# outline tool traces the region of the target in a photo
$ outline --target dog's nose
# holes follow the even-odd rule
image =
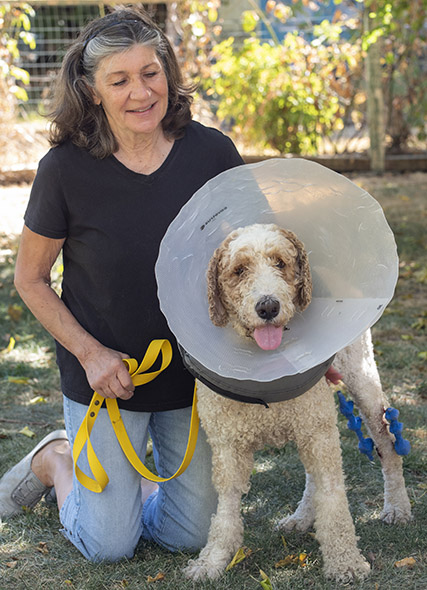
[[[276,317],[279,313],[280,309],[280,302],[276,299],[271,296],[264,296],[256,303],[255,310],[259,317],[264,320],[271,320]]]

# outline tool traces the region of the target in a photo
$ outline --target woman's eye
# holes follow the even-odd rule
[[[113,83],[113,86],[120,86],[124,84],[125,82],[125,80],[120,80],[118,81]]]
[[[159,74],[159,72],[155,71],[151,72],[148,72],[144,74],[146,78],[150,78],[149,79],[153,78]]]

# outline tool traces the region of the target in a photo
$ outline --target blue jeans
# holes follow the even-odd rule
[[[123,557],[131,558],[141,537],[155,542],[172,551],[184,549],[192,551],[198,550],[205,545],[212,515],[216,511],[217,497],[211,478],[211,453],[204,430],[200,428],[196,449],[191,464],[181,476],[163,484],[142,505],[141,494],[141,477],[132,467],[121,450],[110,422],[106,408],[101,408],[91,434],[92,445],[109,478],[109,482],[101,494],[91,492],[81,485],[74,476],[73,489],[66,499],[60,511],[60,519],[63,526],[63,533],[88,560],[95,561],[116,561]],[[145,458],[148,434],[152,436],[154,457],[158,474],[163,477],[171,476],[180,465],[185,452],[188,437],[191,408],[152,413],[133,412],[120,410],[128,435],[140,459]],[[86,406],[64,397],[64,412],[67,434],[71,445],[87,410]],[[78,461],[79,466],[86,474],[93,477],[86,460],[86,444]]]

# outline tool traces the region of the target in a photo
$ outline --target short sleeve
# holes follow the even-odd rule
[[[244,164],[244,161],[233,142],[228,136],[225,136],[228,145],[227,156],[227,162],[230,166],[228,167],[235,167]]]
[[[68,232],[67,213],[63,187],[61,181],[60,166],[55,153],[55,148],[52,148],[40,162],[37,173],[32,187],[28,204],[24,217],[25,223],[28,228],[36,233],[49,238],[60,239],[67,237]]]

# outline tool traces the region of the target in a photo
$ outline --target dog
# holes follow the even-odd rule
[[[289,441],[294,441],[306,472],[306,486],[296,511],[279,522],[276,528],[286,531],[306,531],[314,525],[316,538],[320,545],[325,576],[341,583],[368,575],[370,567],[358,549],[354,524],[349,510],[345,487],[335,402],[332,389],[323,377],[314,387],[294,399],[272,403],[267,410],[263,405],[244,403],[218,395],[198,381],[198,412],[212,449],[213,459],[213,481],[218,493],[217,513],[213,515],[206,546],[201,551],[198,558],[190,561],[184,571],[193,580],[218,578],[243,541],[243,523],[240,512],[241,496],[249,490],[254,452],[268,445],[280,447]],[[209,312],[211,320],[217,327],[230,324],[242,337],[255,340],[262,349],[271,350],[279,347],[286,326],[295,313],[301,313],[310,303],[312,287],[308,257],[303,245],[294,233],[271,224],[257,224],[234,230],[215,251],[210,261],[207,273]],[[406,522],[412,517],[402,471],[402,458],[395,453],[393,446],[394,437],[389,432],[383,417],[387,404],[375,363],[370,331],[367,331],[359,340],[336,355],[333,365],[340,373],[363,418],[381,460],[384,479],[384,506],[381,518],[388,523]]]

